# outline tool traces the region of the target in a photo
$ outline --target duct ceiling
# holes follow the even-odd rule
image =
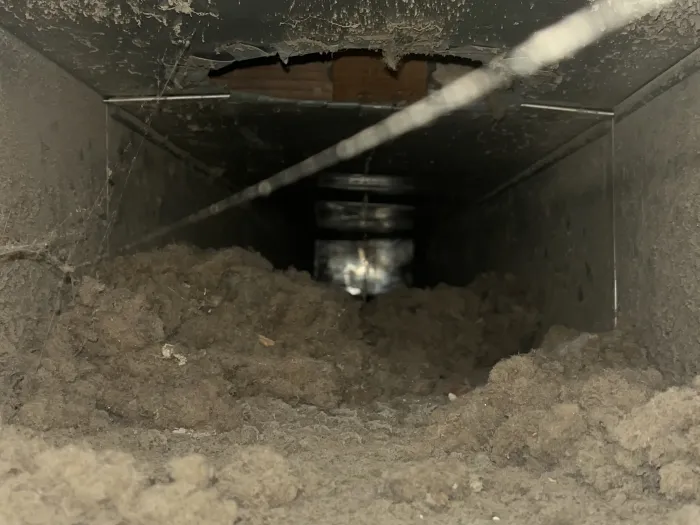
[[[212,167],[222,167],[240,185],[261,177],[318,151],[390,113],[390,104],[410,102],[455,74],[485,62],[523,40],[527,35],[584,5],[576,1],[484,1],[289,0],[0,0],[0,24],[107,97],[189,93],[233,93],[231,100],[131,105],[128,109],[178,146]],[[648,18],[582,52],[573,59],[541,73],[484,102],[378,149],[372,156],[372,172],[423,174],[473,196],[486,193],[603,119],[595,116],[518,108],[521,102],[610,109],[696,48],[700,13],[699,4],[681,1],[657,16]],[[343,50],[375,50],[377,54],[343,55]]]

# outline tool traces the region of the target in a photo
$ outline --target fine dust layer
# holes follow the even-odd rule
[[[206,253],[179,246],[114,260],[75,284],[42,349],[14,359],[1,347],[4,363],[16,363],[17,369],[3,372],[0,438],[0,523],[9,525],[254,524],[388,524],[425,523],[468,525],[491,523],[549,525],[650,524],[694,525],[700,523],[700,378],[670,385],[640,347],[622,333],[582,334],[556,326],[543,335],[525,291],[509,276],[483,275],[466,289],[402,290],[365,305],[341,292],[315,283],[303,272],[276,272],[260,256],[238,249]]]

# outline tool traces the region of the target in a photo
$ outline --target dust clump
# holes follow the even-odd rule
[[[149,524],[166,523],[183,524],[197,522],[227,525],[236,520],[237,506],[233,500],[225,498],[209,483],[204,484],[200,476],[191,474],[193,458],[180,458],[172,461],[173,478],[164,482],[155,482],[149,478],[146,465],[137,465],[133,457],[126,453],[108,451],[98,452],[86,447],[70,446],[54,449],[38,438],[29,438],[7,429],[1,429],[0,438],[0,520],[6,524],[45,523],[72,525],[76,523],[94,523],[99,524],[118,523]]]
[[[284,62],[290,56],[316,52],[332,52],[344,49],[362,48],[382,51],[384,62],[390,70],[397,70],[402,58],[409,54],[433,54],[448,50],[451,38],[455,35],[459,21],[469,10],[466,0],[457,0],[451,3],[403,1],[395,3],[391,6],[371,3],[351,4],[340,6],[316,1],[292,4],[289,9],[280,15],[286,34],[286,39],[275,48]]]
[[[301,486],[301,482],[292,472],[288,462],[284,457],[268,447],[245,447],[235,453],[219,473],[219,483],[222,490],[229,495],[247,506],[255,506],[265,508],[281,507],[294,501],[298,496]]]
[[[31,358],[7,360],[18,367],[4,374],[0,437],[0,521],[7,524],[52,523],[139,524],[176,523],[249,524],[328,523],[391,524],[424,521],[454,525],[494,523],[563,524],[693,524],[698,521],[700,485],[700,379],[671,385],[635,341],[622,332],[587,334],[556,326],[543,333],[527,292],[512,276],[482,275],[468,287],[397,291],[366,305],[295,270],[277,271],[259,255],[237,248],[214,252],[172,246],[109,261],[72,287],[70,305],[57,315],[43,351]]]

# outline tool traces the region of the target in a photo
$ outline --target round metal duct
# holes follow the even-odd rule
[[[397,195],[412,193],[414,190],[411,180],[405,177],[400,177],[381,175],[347,174],[335,173],[324,173],[318,179],[318,186],[324,188],[351,191],[386,194]]]
[[[414,227],[414,207],[409,205],[340,201],[321,201],[316,204],[316,220],[319,227],[324,229],[348,232],[384,233],[409,230]]]

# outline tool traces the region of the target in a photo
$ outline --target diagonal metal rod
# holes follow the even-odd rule
[[[520,106],[522,108],[551,111],[565,112],[570,113],[587,115],[611,117],[615,115],[613,110],[606,110],[568,106],[536,103],[521,103]]]
[[[180,228],[194,224],[239,205],[270,193],[280,188],[315,174],[340,162],[354,157],[406,133],[420,128],[453,111],[476,101],[497,89],[506,86],[517,77],[527,77],[550,65],[572,57],[575,53],[635,20],[672,4],[676,0],[601,0],[591,6],[584,8],[537,32],[509,53],[490,62],[487,66],[466,74],[440,90],[323,151],[262,181],[167,226],[157,229],[139,240],[121,247],[120,252],[128,251],[170,234]]]
[[[186,101],[214,100],[227,99],[231,98],[231,94],[206,94],[194,95],[175,95],[163,96],[157,95],[153,96],[133,97],[113,97],[104,99],[104,104],[123,104],[136,103],[159,102]]]

